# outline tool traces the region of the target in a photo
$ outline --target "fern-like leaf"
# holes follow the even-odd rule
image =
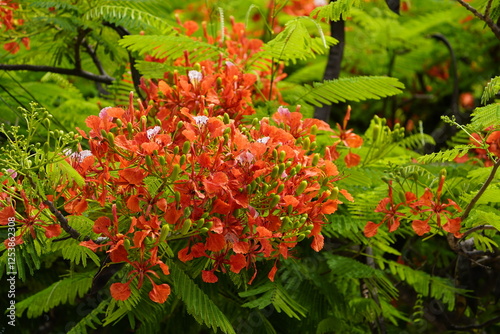
[[[300,17],[286,23],[285,29],[277,35],[274,39],[270,41],[264,46],[262,51],[254,54],[250,60],[250,64],[255,67],[262,68],[268,63],[261,61],[271,58],[277,61],[283,61],[287,63],[291,62],[294,63],[298,60],[304,60],[309,58],[313,58],[318,54],[323,54],[327,51],[329,46],[336,44],[338,41],[332,37],[324,36],[321,29],[318,25],[317,27],[321,37],[311,37],[305,23],[309,18]]]
[[[341,19],[345,19],[350,16],[350,12],[353,7],[359,7],[363,1],[359,0],[338,0],[327,4],[329,5],[317,7],[310,13],[310,17],[315,19],[319,21],[325,19],[328,21],[337,21]]]
[[[172,285],[177,295],[184,301],[188,311],[198,322],[206,325],[216,331],[218,328],[225,333],[235,333],[235,332],[231,324],[224,314],[214,303],[197,285],[182,269],[173,262],[169,261],[168,265],[170,268],[173,281]]]
[[[147,54],[159,59],[168,57],[169,59],[174,60],[183,56],[185,52],[189,52],[190,62],[196,62],[208,59],[215,59],[220,53],[224,53],[223,50],[211,44],[194,40],[186,36],[174,35],[170,35],[166,36],[162,35],[148,35],[144,36],[140,35],[129,35],[131,36],[126,36],[118,42],[121,46],[126,48],[131,51],[138,52],[141,56]]]
[[[474,147],[467,145],[460,145],[451,149],[433,153],[417,158],[420,163],[426,163],[443,162],[448,162],[452,161],[456,158],[465,155],[469,150]]]
[[[491,126],[500,124],[500,103],[494,103],[483,107],[476,108],[472,114],[471,127],[478,130],[483,130]]]
[[[76,297],[82,297],[90,288],[92,283],[93,273],[91,272],[84,273],[72,274],[72,276],[64,278],[59,281],[21,301],[16,304],[17,313],[20,317],[26,310],[28,318],[35,318],[47,312],[53,308],[61,304],[74,304]]]
[[[325,105],[341,102],[350,101],[359,101],[367,99],[378,99],[401,93],[401,89],[405,86],[395,78],[387,77],[379,77],[375,76],[371,77],[367,77],[342,78],[334,80],[327,80],[321,83],[313,83],[313,86],[305,85],[304,91],[302,95],[298,100],[291,103],[293,105],[298,104],[300,100],[318,107]]]
[[[172,32],[173,30],[171,26],[165,22],[166,20],[141,10],[134,8],[126,7],[119,5],[105,5],[96,7],[86,13],[84,18],[88,20],[103,20],[118,26],[124,26],[128,28],[149,29],[155,32],[162,33]]]
[[[242,297],[250,297],[260,295],[259,297],[242,305],[244,307],[262,309],[272,304],[278,312],[282,311],[290,317],[300,320],[306,315],[307,310],[300,304],[295,301],[282,286],[277,283],[267,282],[267,283],[259,287],[238,294]]]
[[[495,76],[497,77],[492,78],[488,84],[486,86],[483,92],[481,99],[481,104],[485,104],[497,94],[500,92],[500,76]]]
[[[105,309],[109,302],[109,300],[103,300],[98,306],[91,311],[84,317],[73,327],[66,334],[84,334],[88,333],[86,328],[90,328],[96,331],[96,325],[101,325],[101,321],[99,316],[104,313]]]

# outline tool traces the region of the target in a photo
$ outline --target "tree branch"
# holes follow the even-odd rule
[[[93,81],[102,83],[106,84],[110,84],[116,79],[107,75],[99,75],[79,69],[69,69],[50,66],[41,65],[17,64],[0,64],[0,70],[12,71],[16,71],[23,70],[35,72],[49,72],[68,75],[76,76],[85,78]]]
[[[500,27],[495,24],[491,19],[488,14],[487,10],[484,15],[480,13],[473,7],[467,3],[463,0],[457,0],[458,4],[459,3],[477,17],[486,23],[488,26],[499,40],[500,40]]]
[[[451,329],[463,331],[466,330],[476,329],[480,329],[489,325],[496,324],[494,323],[500,322],[500,316],[498,316],[485,322],[480,324],[477,324],[462,326],[451,325]]]
[[[487,188],[494,178],[497,170],[500,166],[500,158],[498,158],[491,171],[490,174],[487,179],[478,192],[471,201],[463,213],[461,217],[462,221],[463,221],[467,218],[470,213],[470,212],[480,198],[486,190]]]
[[[131,52],[127,50],[127,51],[129,58],[131,73],[134,87],[137,94],[140,99],[144,101],[144,97],[143,97],[141,89],[139,88],[140,84],[141,75],[137,69],[135,67],[135,58],[133,57]],[[104,25],[109,27],[116,31],[120,36],[122,38],[127,35],[131,35],[131,33],[125,28],[108,22],[104,22]]]
[[[65,231],[74,239],[79,239],[81,235],[79,232],[70,226],[68,221],[66,217],[54,206],[53,202],[49,201],[50,200],[45,200],[43,203],[48,206],[48,207],[52,214],[54,214],[64,231]],[[90,238],[85,236],[84,240],[90,240]]]

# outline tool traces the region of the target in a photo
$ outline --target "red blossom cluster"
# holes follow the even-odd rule
[[[19,4],[10,0],[0,1],[0,30],[6,31],[10,30],[14,30],[23,25],[24,21],[21,19],[14,17],[14,12],[19,9]],[[12,40],[4,44],[3,48],[10,53],[15,54],[20,50],[20,46],[18,40]],[[21,38],[21,42],[28,50],[30,47],[30,38],[26,37]]]
[[[221,54],[217,62],[207,60],[199,62],[201,66],[199,70],[204,76],[219,77],[218,81],[204,81],[205,89],[211,88],[236,90],[235,94],[245,94],[247,103],[250,95],[254,101],[263,100],[275,100],[281,104],[285,104],[277,87],[277,83],[285,78],[284,65],[280,64],[274,68],[271,65],[273,60],[260,57],[257,59],[252,57],[262,50],[264,44],[262,40],[249,38],[247,35],[245,25],[237,22],[231,16],[231,30],[224,28],[224,39],[220,34],[213,38],[208,32],[206,23],[202,23],[202,37],[196,37],[195,33],[199,30],[199,25],[193,21],[187,21],[183,23],[178,19],[180,31],[194,39],[217,45],[225,50],[225,55]],[[170,61],[176,66],[192,67],[188,52],[184,57],[170,60],[166,58],[159,59],[151,56],[146,56],[144,60],[163,63]],[[171,81],[172,85],[178,85],[177,75]],[[235,67],[227,72],[227,67]],[[251,73],[240,74],[249,71],[251,66]],[[228,81],[232,82],[232,86],[228,85]],[[252,114],[253,110],[246,113]]]
[[[436,224],[438,228],[442,228],[446,232],[454,234],[456,237],[460,237],[461,219],[460,217],[453,218],[457,213],[462,211],[454,200],[448,199],[447,203],[443,201],[441,197],[444,183],[446,178],[443,173],[440,177],[438,187],[435,193],[427,187],[419,199],[413,192],[406,192],[404,195],[405,200],[401,202],[394,201],[392,183],[389,181],[389,186],[388,197],[382,199],[374,211],[385,214],[382,220],[379,224],[369,221],[364,228],[364,233],[366,237],[372,237],[376,235],[380,226],[386,222],[390,232],[396,231],[400,225],[402,217],[412,221],[412,227],[416,234],[420,236],[431,231],[431,222]],[[409,208],[409,213],[403,208]],[[453,212],[449,210],[454,208]]]
[[[187,244],[177,255],[184,262],[200,257],[212,259],[211,266],[201,273],[205,282],[217,282],[216,272],[230,271],[238,273],[244,268],[253,269],[253,279],[257,273],[256,261],[261,258],[273,259],[275,264],[268,277],[273,280],[280,257],[287,258],[297,242],[307,236],[313,238],[311,247],[317,251],[323,248],[323,238],[320,233],[325,214],[336,212],[339,192],[351,200],[349,193],[334,186],[339,173],[335,164],[310,151],[317,130],[331,131],[327,123],[312,119],[303,120],[301,114],[282,107],[269,119],[247,123],[240,121],[237,114],[217,116],[208,109],[207,114],[192,114],[187,107],[177,108],[162,100],[158,109],[154,103],[136,110],[131,103],[128,109],[105,107],[98,116],[90,116],[87,120],[90,132],[80,132],[89,142],[90,150],[71,154],[69,158],[73,166],[85,179],[85,186],[72,185],[60,191],[66,202],[65,210],[73,214],[82,214],[92,202],[104,207],[112,206],[113,217],[103,216],[95,220],[94,232],[107,240],[104,244],[86,240],[81,244],[93,250],[106,248],[113,262],[127,262],[135,268],[131,277],[155,276],[153,268],[157,266],[166,275],[169,269],[156,257],[149,256],[157,253],[160,243],[184,238]],[[115,283],[111,289],[114,298],[124,300],[130,295],[130,279],[125,283]],[[153,300],[160,301],[167,297],[168,288],[154,285]],[[185,81],[189,91],[202,82]],[[160,80],[158,88],[165,91],[166,84]],[[150,185],[153,181],[159,183],[153,189]],[[124,230],[122,220],[128,220]]]

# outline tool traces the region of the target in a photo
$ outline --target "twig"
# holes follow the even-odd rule
[[[470,212],[476,203],[486,190],[487,188],[494,178],[497,170],[500,166],[500,158],[498,158],[491,171],[490,174],[485,182],[476,195],[471,201],[463,213],[461,217],[462,222],[463,221],[467,218],[470,213]]]
[[[141,75],[137,69],[135,67],[136,62],[134,57],[133,57],[131,52],[127,50],[128,55],[129,57],[130,67],[132,78],[133,84],[136,92],[139,98],[144,101],[144,98],[141,89],[139,88],[140,84]],[[122,38],[127,35],[131,35],[131,33],[125,28],[121,26],[118,26],[112,23],[106,22],[102,24],[111,28],[117,32],[120,36]]]
[[[107,75],[99,75],[76,68],[74,69],[61,68],[57,67],[40,65],[16,64],[0,64],[0,70],[13,71],[25,70],[35,72],[49,72],[61,74],[70,75],[81,77],[97,82],[106,84],[110,84],[116,79]]]
[[[460,239],[463,239],[469,235],[477,231],[482,230],[496,230],[498,229],[491,225],[482,224],[484,225],[480,225],[476,226],[465,232],[463,234]]]
[[[499,40],[500,40],[500,27],[495,24],[487,14],[489,13],[485,12],[485,15],[484,15],[480,13],[473,7],[467,3],[463,0],[457,0],[460,4],[472,13],[477,17],[486,23],[488,26]]]
[[[500,316],[498,316],[494,318],[484,322],[485,323],[462,326],[459,326],[451,325],[451,329],[458,330],[459,330],[480,329],[489,325],[496,324],[494,323],[500,322]]]
[[[64,231],[65,231],[73,238],[78,240],[80,238],[81,234],[76,230],[70,226],[68,221],[66,217],[54,206],[53,202],[49,201],[50,200],[45,200],[43,203],[48,206],[48,207],[52,214],[54,214],[59,222]],[[89,240],[89,238],[85,236],[84,240]]]
[[[491,5],[493,0],[489,0],[487,4],[485,9],[484,16],[487,17],[489,16],[489,12],[491,8]]]
[[[87,52],[90,56],[94,64],[98,70],[101,75],[107,75],[99,59],[96,54],[94,49],[90,46],[86,40],[83,40],[82,43],[85,48]]]

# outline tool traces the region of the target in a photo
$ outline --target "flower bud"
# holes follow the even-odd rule
[[[320,158],[318,153],[315,153],[312,159],[312,166],[316,166],[318,164],[319,160],[319,158]]]
[[[275,194],[274,193],[271,199],[270,206],[270,208],[274,208],[278,204],[281,199],[281,197],[279,195]]]
[[[159,242],[164,242],[166,239],[169,233],[170,229],[170,225],[167,223],[162,226],[161,231],[159,237]]]
[[[311,142],[310,141],[309,137],[305,137],[307,138],[304,138],[302,144],[302,148],[306,151],[308,151],[310,147]]]
[[[184,142],[182,150],[183,154],[187,154],[189,152],[191,145],[189,141],[185,141],[187,142]]]
[[[115,121],[119,128],[120,126],[120,129],[123,125],[123,123],[121,119],[116,119]]]
[[[181,170],[179,164],[175,164],[173,167],[172,174],[171,172],[170,178],[173,180],[177,180],[178,177]]]
[[[296,195],[301,195],[304,191],[306,188],[308,184],[307,181],[303,180],[299,185],[296,190]]]
[[[186,219],[183,224],[180,233],[183,235],[187,234],[192,225],[192,223],[191,219]]]

